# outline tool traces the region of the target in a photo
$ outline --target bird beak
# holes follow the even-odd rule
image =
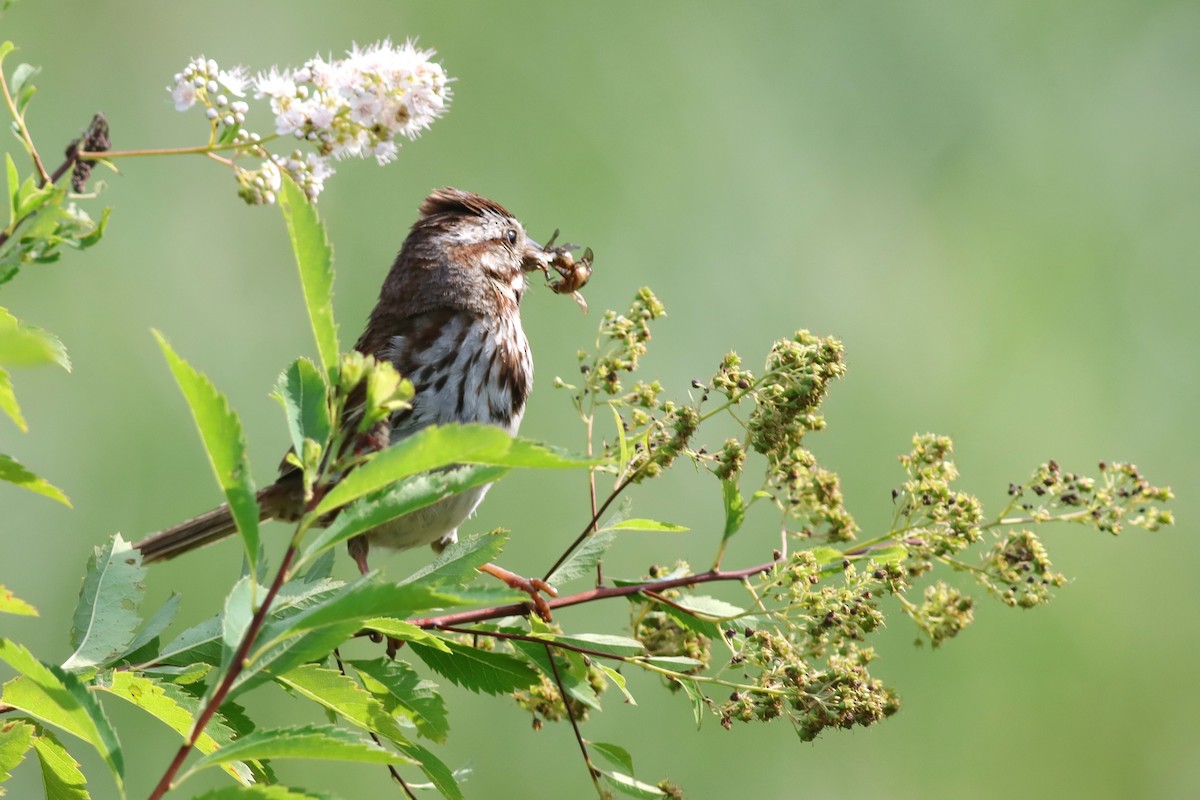
[[[553,257],[553,253],[546,250],[544,246],[531,239],[527,239],[527,246],[522,261],[522,268],[524,272],[539,271],[546,273]]]

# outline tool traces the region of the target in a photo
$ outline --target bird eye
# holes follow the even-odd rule
[[[516,230],[510,228],[505,232],[504,236],[509,245],[515,245],[518,239],[518,235]]]

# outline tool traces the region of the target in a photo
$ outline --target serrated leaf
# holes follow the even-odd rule
[[[245,547],[246,555],[254,573],[259,553],[259,508],[240,420],[227,401],[207,377],[195,369],[178,355],[158,331],[153,332],[184,395],[201,436],[211,466],[218,483],[224,492]]]
[[[304,548],[300,563],[305,563],[319,554],[358,534],[372,529],[388,521],[433,504],[448,496],[492,482],[507,473],[508,468],[491,466],[468,466],[447,471],[412,476],[358,500],[344,510]]]
[[[616,789],[626,795],[647,800],[661,800],[668,796],[656,786],[639,781],[632,777],[616,771],[602,771],[610,784]]]
[[[0,583],[0,613],[7,613],[16,615],[33,616],[39,616],[36,608],[17,597],[9,590]]]
[[[23,646],[0,638],[0,659],[18,672],[19,676],[4,685],[0,701],[44,722],[72,734],[95,747],[107,763],[119,786],[123,784],[124,767],[122,754],[117,736],[99,704],[86,687],[75,675],[38,661]]]
[[[631,754],[624,748],[618,745],[601,742],[587,742],[588,749],[597,753],[614,765],[631,773],[634,769]]]
[[[638,640],[623,636],[604,634],[585,634],[552,634],[545,636],[549,640],[579,647],[584,649],[616,656],[623,656],[644,655],[645,647]]]
[[[297,614],[271,622],[263,630],[259,638],[259,647],[264,649],[272,647],[284,639],[307,631],[348,622],[358,628],[365,620],[387,614],[405,616],[453,601],[452,597],[440,598],[432,587],[422,584],[399,585],[381,581],[376,573],[371,573],[350,584],[343,587],[327,598]]]
[[[32,741],[40,763],[45,800],[90,800],[91,796],[86,787],[86,779],[78,764],[52,732],[42,728]]]
[[[55,363],[70,371],[71,365],[64,346],[60,340],[52,334],[39,328],[22,323],[4,308],[0,306],[0,365],[19,366],[32,366]]]
[[[95,547],[89,560],[73,618],[70,641],[77,649],[62,665],[63,669],[74,671],[105,665],[126,652],[141,621],[137,611],[143,597],[145,568],[141,566],[140,555],[118,533],[104,545]]]
[[[275,681],[328,709],[349,722],[394,742],[407,741],[407,737],[379,702],[352,679],[338,671],[324,668],[314,664],[306,664],[274,677]]]
[[[332,249],[323,226],[313,206],[302,191],[289,176],[284,175],[279,198],[279,205],[284,217],[292,247],[299,269],[301,284],[322,369],[331,379],[333,370],[337,369],[339,349],[332,304],[333,284]]]
[[[195,698],[173,685],[159,683],[149,678],[124,670],[113,672],[111,683],[100,687],[113,695],[133,704],[178,733],[182,739],[186,739],[200,710],[199,703]],[[205,755],[223,750],[222,745],[234,741],[232,732],[218,713],[208,725],[195,743],[196,749]],[[253,784],[253,776],[248,765],[240,762],[255,757],[251,755],[245,759],[221,759],[222,766],[234,779],[245,785]]]
[[[409,761],[406,757],[385,749],[371,741],[345,730],[332,726],[317,726],[309,725],[256,731],[198,759],[189,770],[189,774],[209,767],[236,761],[272,759],[339,760],[366,763],[403,763]]]
[[[24,760],[25,756],[33,746],[34,726],[21,720],[9,720],[0,722],[0,783],[7,781],[11,776],[11,771]],[[4,795],[4,790],[0,787],[0,795]]]
[[[385,617],[379,617],[366,620],[362,623],[363,629],[377,632],[391,638],[409,642],[416,642],[440,649],[446,652],[450,652],[443,639],[435,634],[418,627],[404,620]]]
[[[404,585],[419,583],[434,585],[449,585],[464,586],[476,576],[478,567],[495,560],[508,540],[508,532],[501,530],[496,530],[488,533],[479,534],[454,542],[445,548],[434,561],[401,581]]]
[[[512,467],[558,469],[586,467],[600,462],[570,456],[533,442],[511,437],[498,427],[480,424],[429,426],[375,454],[366,464],[347,475],[324,497],[315,510],[319,515],[335,510],[360,497],[388,486],[403,478],[456,464],[473,464]]]
[[[733,536],[742,526],[745,516],[745,500],[740,492],[736,480],[726,479],[722,481],[722,492],[725,515],[725,524],[723,534],[723,542]]]
[[[412,651],[432,670],[455,684],[471,691],[499,695],[526,688],[538,682],[538,676],[535,670],[526,662],[513,656],[502,653],[486,651],[447,641],[451,653],[414,643],[410,644]]]
[[[146,623],[121,655],[120,659],[130,659],[142,649],[154,644],[163,631],[170,625],[179,610],[181,599],[180,595],[172,593],[164,603]],[[153,655],[157,655],[157,651],[149,655]]]
[[[608,530],[592,534],[555,570],[546,581],[552,585],[558,586],[589,574],[594,574],[595,568],[616,538],[615,532]]]
[[[380,658],[373,660],[358,660],[349,662],[359,674],[368,690],[377,697],[384,692],[387,696],[379,698],[388,712],[393,714],[400,713],[412,721],[421,735],[439,743],[444,742],[449,731],[449,724],[444,700],[438,692],[436,684],[419,676],[408,663],[401,661]]]
[[[305,437],[324,445],[331,431],[327,388],[324,377],[313,362],[306,358],[296,359],[279,377],[273,395],[284,409],[294,452],[301,454]]]
[[[223,648],[222,666],[227,666],[247,631],[254,615],[253,602],[258,593],[254,577],[244,574],[235,584],[225,599],[224,610],[221,620],[221,637]]]
[[[557,648],[547,648],[546,644],[516,640],[511,643],[515,650],[525,657],[549,678],[554,681],[557,667],[557,675],[571,698],[593,709],[602,710],[599,696],[591,684],[586,665],[581,654],[568,650]],[[552,653],[555,660],[552,666],[550,659]]]
[[[355,725],[374,732],[387,739],[413,763],[417,764],[443,796],[455,800],[462,800],[462,794],[450,770],[428,750],[408,740],[381,703],[352,680],[339,672],[308,664],[276,677],[277,681],[328,709]]]
[[[684,526],[648,519],[626,519],[612,525],[606,526],[603,530],[625,530],[655,532],[685,532],[691,529]]]
[[[10,417],[20,430],[27,431],[28,427],[15,396],[9,374],[0,367],[0,410]]]
[[[625,698],[627,703],[631,705],[637,705],[636,701],[627,688],[627,682],[624,676],[614,668],[602,663],[593,664],[604,673],[611,682],[615,685]]]
[[[10,456],[0,453],[0,481],[5,481],[50,498],[71,508],[70,499],[59,489],[30,471]]]

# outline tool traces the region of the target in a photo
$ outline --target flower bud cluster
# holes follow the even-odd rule
[[[797,447],[779,457],[767,475],[767,486],[790,517],[801,521],[806,537],[820,536],[831,542],[846,542],[854,540],[858,526],[845,506],[838,475],[819,466],[812,453],[801,447]]]
[[[600,326],[600,335],[607,345],[606,352],[596,358],[593,365],[580,364],[587,375],[587,385],[585,391],[600,392],[610,395],[621,393],[620,372],[631,373],[638,368],[640,357],[646,353],[651,334],[649,322],[667,315],[665,308],[655,295],[647,288],[641,288],[633,301],[627,314],[621,315],[611,310],[606,311]],[[579,355],[581,362],[586,362],[588,354],[582,351]]]
[[[751,393],[756,405],[748,421],[749,445],[773,461],[785,460],[799,445],[806,432],[823,429],[825,422],[818,410],[831,381],[845,374],[843,345],[836,339],[818,337],[803,329],[790,338],[775,341],[768,355],[764,376]]]
[[[1010,530],[1002,541],[997,542],[983,557],[983,583],[1008,606],[1030,608],[1049,602],[1052,598],[1051,589],[1065,584],[1067,579],[1063,574],[1053,571],[1045,546],[1035,534],[1028,530]]]
[[[1040,466],[1026,484],[1010,486],[1010,494],[1030,516],[1033,521],[1047,521],[1056,517],[1085,523],[1103,532],[1119,534],[1126,524],[1152,531],[1174,524],[1173,513],[1154,504],[1174,499],[1170,488],[1151,485],[1141,474],[1136,465],[1128,463],[1100,463],[1101,481],[1075,473],[1063,471],[1054,460]]]
[[[983,521],[983,507],[975,496],[952,489],[951,484],[959,475],[952,458],[953,444],[949,437],[925,434],[914,436],[912,452],[899,458],[908,475],[908,480],[892,492],[897,508],[898,525],[906,530],[904,543],[908,550],[907,569],[914,576],[922,574],[932,568],[933,560],[960,552],[980,539]]]
[[[932,646],[936,647],[957,635],[968,625],[973,622],[974,599],[942,581],[938,581],[934,584],[925,588],[923,602],[917,607],[905,606],[906,610],[919,628],[929,636]]]
[[[199,104],[212,127],[210,146],[229,148],[236,157],[251,156],[262,159],[260,166],[251,170],[233,164],[241,198],[252,204],[273,204],[277,199],[282,173],[290,175],[313,201],[322,192],[325,179],[334,173],[330,161],[344,158],[373,156],[382,165],[395,159],[401,137],[413,140],[446,111],[450,98],[449,79],[441,65],[431,60],[435,51],[418,49],[410,41],[398,46],[386,40],[361,48],[355,45],[343,59],[329,60],[317,55],[295,70],[273,68],[250,79],[242,67],[223,71],[214,59],[195,58],[175,78],[169,89],[177,110],[184,111]],[[244,128],[249,106],[242,98],[251,87],[257,99],[267,99],[275,116],[273,135],[261,136]],[[287,156],[267,152],[267,141],[282,136],[299,139],[313,150],[306,154],[296,151]]]

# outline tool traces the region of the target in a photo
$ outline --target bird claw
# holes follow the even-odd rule
[[[553,598],[558,596],[558,591],[552,586],[539,578],[526,578],[490,563],[486,563],[478,569],[495,577],[502,581],[511,588],[528,594],[531,598],[533,609],[542,620],[546,622],[552,621],[551,609],[547,600],[543,597],[543,593]]]

